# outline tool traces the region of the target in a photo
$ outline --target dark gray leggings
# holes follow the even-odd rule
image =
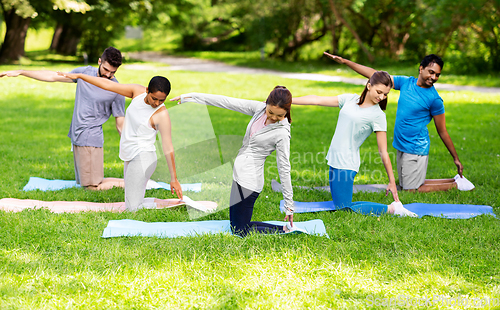
[[[244,237],[251,231],[259,233],[269,234],[276,233],[284,233],[283,226],[251,221],[254,204],[260,193],[252,191],[240,186],[237,182],[233,180],[230,199],[230,224],[233,233],[238,235]]]

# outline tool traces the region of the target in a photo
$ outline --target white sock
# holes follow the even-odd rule
[[[157,204],[155,202],[155,198],[153,197],[147,197],[149,198],[144,198],[143,205],[142,203],[142,208],[149,209],[155,209],[157,208]]]
[[[394,202],[391,204],[394,208],[394,214],[396,215],[405,216],[416,217],[418,216],[414,213],[405,208],[401,202]]]
[[[456,184],[457,182],[457,189],[463,191],[468,191],[473,189],[476,187],[471,182],[464,177],[460,177],[458,174],[454,177]]]

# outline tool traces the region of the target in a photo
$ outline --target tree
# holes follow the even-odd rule
[[[24,55],[25,40],[28,28],[32,19],[40,15],[49,15],[55,10],[62,9],[72,11],[81,11],[88,7],[85,2],[74,0],[0,0],[0,8],[4,17],[7,29],[0,53],[0,62],[8,62],[17,60]]]
[[[491,64],[493,71],[500,72],[500,1],[496,0],[487,0],[482,3],[483,5],[479,6],[477,11],[471,12],[469,9],[470,14],[474,14],[471,16],[470,26],[473,31],[477,33],[480,42],[486,46],[489,51],[489,55],[485,55]]]
[[[329,0],[330,7],[336,19],[340,21],[340,23],[348,29],[352,35],[356,40],[359,46],[366,55],[371,63],[372,61],[373,63],[374,57],[372,54],[365,45],[358,33],[347,21],[343,16],[341,9],[337,3],[336,4],[334,0]]]
[[[24,55],[25,38],[26,36],[31,18],[36,16],[36,12],[29,2],[9,0],[1,0],[0,5],[6,26],[6,33],[0,51],[0,63],[3,63],[18,59]]]

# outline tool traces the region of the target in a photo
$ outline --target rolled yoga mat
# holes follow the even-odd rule
[[[66,189],[64,188],[80,187],[75,180],[50,180],[42,178],[36,177],[30,177],[28,183],[24,186],[23,191],[29,191],[38,189],[44,191]],[[147,189],[161,189],[170,190],[170,184],[162,182],[149,181]],[[182,191],[187,191],[200,192],[202,184],[200,183],[181,184]]]
[[[20,212],[26,210],[46,209],[53,213],[73,213],[89,211],[100,212],[126,212],[126,206],[124,202],[104,203],[98,203],[82,201],[44,201],[27,199],[3,198],[0,201],[0,210],[14,212]],[[184,194],[183,200],[177,199],[161,199],[161,202],[155,204],[155,198],[145,198],[142,209],[157,209],[172,208],[183,205],[186,205],[203,212],[211,212],[215,211],[217,207],[217,203],[209,201],[194,201],[185,195]]]
[[[491,206],[463,204],[441,204],[419,203],[412,203],[408,204],[403,204],[405,208],[415,213],[420,217],[427,216],[431,216],[452,219],[467,219],[484,214],[488,214],[496,217]],[[295,208],[294,213],[305,213],[325,211],[334,211],[336,209],[332,201],[323,201],[321,202],[294,202]],[[284,200],[280,200],[280,208],[281,212],[284,212]]]
[[[231,234],[230,224],[229,220],[224,220],[185,222],[156,222],[150,223],[139,221],[126,219],[122,220],[110,220],[102,235],[103,238],[118,237],[127,237],[134,236],[153,237],[170,238],[190,236],[197,236],[207,234],[215,234],[226,233]],[[308,232],[308,234],[328,237],[323,221],[319,219],[301,222],[293,222],[294,226],[304,229]],[[285,226],[286,222],[274,221],[267,221],[266,223]]]

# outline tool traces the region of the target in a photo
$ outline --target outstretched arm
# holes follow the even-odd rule
[[[106,90],[111,91],[129,98],[134,98],[139,95],[146,91],[146,87],[136,84],[121,84],[105,78],[97,77],[92,76],[80,73],[68,73],[58,72],[58,74],[62,76],[73,80],[80,79],[84,80],[84,81]]]
[[[155,126],[160,132],[162,142],[162,146],[164,154],[165,155],[171,177],[170,185],[172,194],[175,192],[179,199],[183,199],[182,190],[180,184],[177,179],[175,163],[174,152],[171,135],[171,123],[169,115],[167,109],[163,106],[155,112],[151,118]]]
[[[386,195],[391,192],[395,201],[399,201],[396,184],[391,162],[390,157],[387,150],[387,135],[385,131],[377,131],[376,134],[379,153],[383,163],[389,179],[389,183],[386,190]]]
[[[60,75],[55,71],[41,70],[37,71],[23,70],[14,70],[12,71],[7,71],[0,73],[0,77],[11,77],[24,76],[41,81],[48,82],[66,82],[70,83],[75,82],[71,79]]]
[[[292,104],[301,105],[313,105],[322,106],[335,107],[339,107],[339,103],[338,98],[337,96],[324,96],[310,95],[306,95],[308,96],[297,97],[293,97],[292,100]]]
[[[262,110],[265,103],[257,101],[235,98],[219,95],[208,94],[200,93],[189,93],[183,95],[172,98],[171,101],[178,101],[178,103],[191,102],[223,108],[241,113],[252,116],[257,112]]]
[[[286,214],[285,221],[289,221],[292,227],[293,225],[294,202],[293,199],[293,190],[291,180],[291,167],[289,158],[290,156],[290,136],[283,136],[277,141],[276,148],[276,154],[277,166],[280,179],[283,186],[282,190],[283,196],[285,203],[284,208],[285,206]]]
[[[370,78],[376,70],[372,68],[353,62],[349,60],[336,55],[333,55],[326,52],[324,52],[324,56],[325,55],[329,58],[341,64],[345,64],[346,65],[359,74],[367,78]]]
[[[438,133],[441,139],[447,148],[449,152],[453,158],[455,165],[457,166],[458,174],[462,177],[464,167],[460,161],[452,140],[447,131],[446,125],[445,114],[433,115],[434,122]]]

